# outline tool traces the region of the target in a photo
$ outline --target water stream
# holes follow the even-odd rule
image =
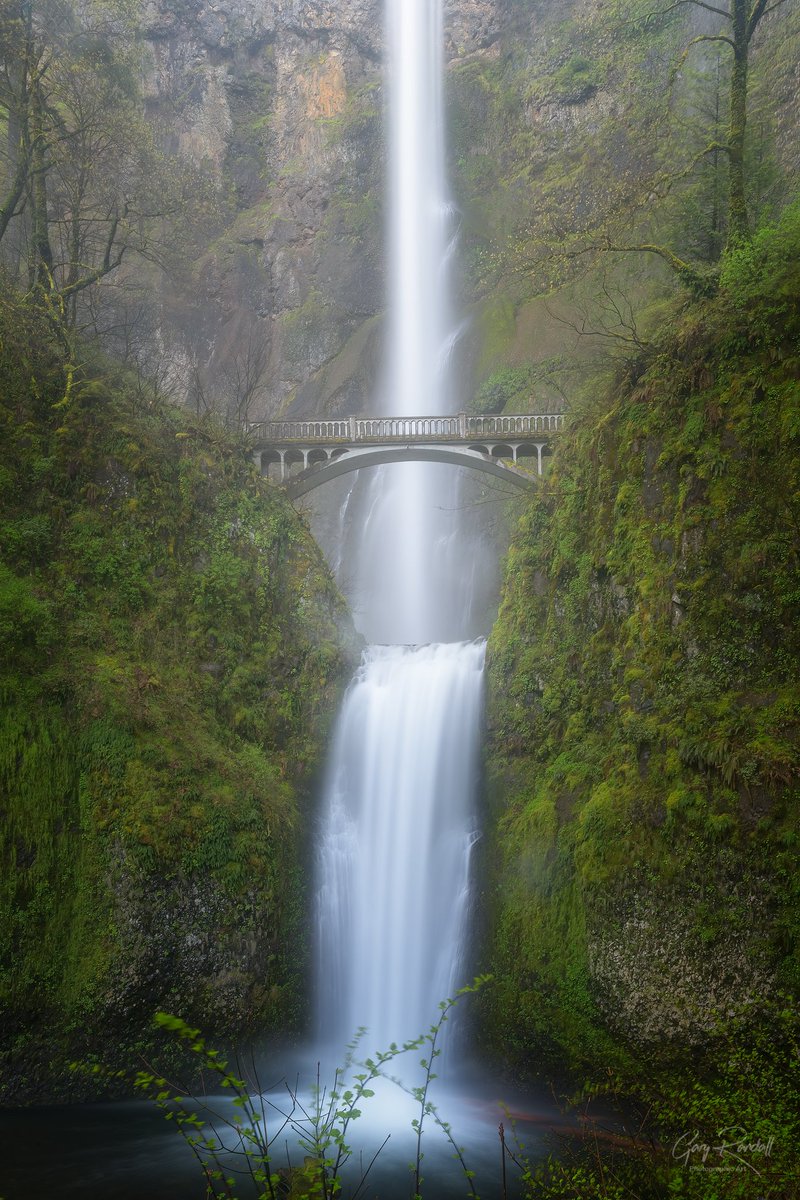
[[[333,746],[321,840],[317,916],[318,974],[318,1027],[325,1041],[341,1048],[360,1026],[368,1028],[370,1050],[419,1036],[437,1015],[437,1004],[461,984],[468,907],[470,853],[476,837],[475,790],[484,646],[480,643],[369,648],[345,701]]]
[[[331,753],[319,846],[317,909],[317,1027],[322,1042],[343,1045],[364,1025],[376,1049],[419,1035],[436,1018],[437,1004],[463,982],[472,846],[476,838],[475,793],[484,643],[461,641],[472,599],[454,569],[457,473],[425,464],[407,464],[378,471],[373,482],[369,518],[357,566],[363,631],[373,641],[347,694]],[[442,0],[387,0],[387,41],[389,65],[389,350],[384,389],[389,414],[442,413],[451,408],[450,351],[459,331],[452,314],[448,266],[453,254],[453,209],[446,191],[442,97]]]

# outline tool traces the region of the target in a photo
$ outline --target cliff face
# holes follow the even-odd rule
[[[245,0],[210,6],[191,0],[177,6],[152,0],[145,21],[145,62],[150,114],[171,148],[206,165],[216,182],[219,209],[206,251],[163,291],[157,339],[174,364],[190,403],[201,389],[222,405],[246,390],[249,418],[269,413],[344,413],[370,409],[381,357],[381,315],[384,303],[384,89],[382,0],[258,4]],[[619,285],[641,302],[670,290],[669,276],[650,265],[597,263],[541,252],[571,229],[613,234],[621,217],[627,233],[674,238],[677,250],[715,252],[714,173],[703,168],[687,194],[656,207],[644,201],[662,172],[682,169],[688,156],[711,136],[696,112],[714,108],[713,70],[699,49],[677,81],[669,75],[686,41],[717,19],[697,8],[682,22],[636,26],[636,11],[579,0],[522,4],[515,0],[448,0],[445,9],[450,175],[462,218],[460,304],[469,322],[459,352],[464,402],[526,404],[532,391],[545,403],[575,387],[564,353],[580,361],[588,351],[572,326],[609,319],[597,297]],[[765,215],[797,172],[795,141],[785,133],[797,124],[796,17],[781,9],[764,23],[753,49],[754,204]],[[671,127],[669,107],[680,117]]]
[[[193,422],[186,412],[156,409],[107,364],[80,372],[67,401],[61,362],[45,325],[5,306],[2,315],[0,492],[0,808],[2,812],[0,907],[0,1050],[4,1097],[44,1099],[70,1090],[64,1063],[91,1053],[129,1067],[151,1038],[155,1010],[176,1011],[222,1038],[301,1023],[306,959],[303,831],[309,793],[355,646],[344,606],[304,525],[284,498],[256,476],[245,448],[228,443],[212,423]]]
[[[357,336],[369,339],[364,324],[380,307],[381,283],[378,246],[373,238],[381,148],[379,105],[380,14],[375,2],[356,0],[346,4],[305,3],[263,4],[243,0],[222,6],[153,4],[145,33],[149,46],[148,86],[152,119],[167,128],[175,150],[211,167],[218,189],[225,193],[226,210],[216,238],[179,286],[166,296],[163,328],[185,362],[187,378],[194,367],[222,394],[243,371],[256,383],[251,416],[284,408]],[[365,398],[363,372],[357,363],[299,403],[313,409],[318,391],[342,412],[358,408]]]
[[[250,417],[269,412],[351,412],[369,409],[376,372],[383,292],[383,183],[385,172],[383,104],[383,7],[379,0],[350,0],[341,4],[310,3],[260,4],[246,0],[209,8],[198,0],[182,5],[152,4],[147,21],[149,110],[157,127],[164,124],[173,150],[210,166],[218,187],[227,193],[228,221],[185,280],[165,296],[161,327],[189,382],[195,369],[222,393],[247,366],[257,380]],[[461,56],[489,43],[497,32],[491,5],[473,2],[449,7],[448,52]]]
[[[728,264],[718,300],[686,309],[648,353],[631,361],[607,393],[584,404],[561,441],[546,489],[523,520],[508,558],[501,611],[489,645],[491,849],[486,905],[491,914],[490,963],[497,979],[489,1022],[499,1051],[530,1067],[552,1048],[595,1067],[613,1064],[625,1050],[685,1057],[688,1047],[710,1043],[719,1020],[758,1019],[762,1007],[798,984],[796,890],[790,865],[796,846],[800,750],[797,607],[798,561],[798,212],[797,206]]]

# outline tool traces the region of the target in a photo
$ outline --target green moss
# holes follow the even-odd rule
[[[317,768],[324,735],[347,666],[345,609],[309,534],[284,497],[253,472],[248,453],[207,422],[155,405],[139,410],[137,394],[107,363],[80,372],[70,406],[53,408],[63,394],[61,369],[44,326],[21,338],[28,312],[8,305],[2,313],[0,372],[7,385],[0,407],[2,469],[9,478],[0,567],[0,791],[3,825],[0,901],[0,1023],[7,1034],[0,1055],[14,1055],[5,1088],[27,1096],[59,1090],[58,1063],[85,1049],[89,1029],[95,1050],[146,1040],[152,1011],[171,1006],[227,1036],[297,1020],[305,950],[299,922],[303,906],[300,835],[307,783]],[[48,1055],[56,1065],[55,1081],[44,1064]]]
[[[504,368],[495,372],[481,385],[476,394],[474,407],[477,412],[502,412],[505,408],[510,412],[524,411],[530,400],[535,370],[530,366],[526,367]]]
[[[602,84],[605,73],[601,65],[580,54],[572,54],[557,70],[536,80],[532,96],[540,100],[552,100],[568,105],[584,103],[594,95]]]
[[[711,1039],[712,1009],[757,1006],[774,983],[797,987],[797,892],[790,865],[800,787],[800,643],[797,626],[800,447],[796,417],[799,390],[800,282],[797,257],[782,252],[798,236],[797,206],[724,265],[721,297],[677,313],[650,354],[621,371],[612,388],[584,403],[559,443],[547,494],[532,501],[508,555],[501,611],[489,645],[490,790],[498,821],[490,856],[495,922],[488,967],[497,973],[501,999],[488,1016],[494,1042],[531,1067],[536,1054],[598,1067],[655,1046],[685,1062],[686,1048]],[[717,978],[706,972],[711,945]]]
[[[345,312],[329,302],[318,292],[312,292],[301,305],[284,316],[281,321],[283,341],[283,352],[287,362],[293,367],[317,369],[335,355],[348,336],[353,322]]]
[[[508,299],[492,301],[482,306],[476,318],[477,335],[480,340],[481,351],[478,366],[478,372],[505,388],[505,399],[509,398],[508,377],[505,373],[500,381],[496,377],[498,364],[507,360],[508,351],[516,336],[516,306]]]

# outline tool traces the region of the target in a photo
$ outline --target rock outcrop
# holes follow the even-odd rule
[[[195,377],[223,403],[235,403],[245,381],[251,385],[247,415],[368,412],[380,361],[381,315],[384,304],[383,185],[385,170],[382,0],[261,4],[248,0],[212,5],[193,0],[178,6],[157,1],[149,6],[146,22],[148,108],[157,128],[167,128],[170,148],[204,166],[226,197],[227,217],[205,252],[184,277],[164,290],[159,336],[177,366],[189,402]],[[502,13],[488,0],[447,3],[445,56],[455,62],[491,51],[500,35]]]

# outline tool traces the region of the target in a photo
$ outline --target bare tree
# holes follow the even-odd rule
[[[227,421],[238,429],[245,429],[251,419],[255,405],[263,395],[268,359],[268,347],[262,331],[251,327],[246,340],[238,349],[225,371],[225,388],[227,395]]]
[[[190,167],[161,153],[152,127],[145,119],[137,84],[137,41],[124,5],[118,9],[116,0],[102,0],[78,10],[71,0],[0,0],[0,119],[5,118],[8,135],[4,154],[0,154],[0,243],[13,226],[18,258],[27,261],[27,283],[32,296],[65,328],[76,327],[81,296],[119,268],[129,253],[159,264],[168,258],[175,225],[191,203]]]

